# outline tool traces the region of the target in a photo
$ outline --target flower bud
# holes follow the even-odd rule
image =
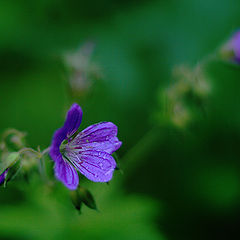
[[[0,174],[2,174],[5,170],[9,168],[15,164],[19,157],[19,153],[15,152],[11,152],[13,153],[9,153],[3,154],[1,155],[0,168]]]
[[[18,151],[25,146],[25,138],[26,134],[15,129],[7,129],[3,134],[2,138],[3,138],[2,144],[2,148],[9,151]]]
[[[19,170],[21,169],[21,166],[19,161],[15,163],[12,167],[7,169],[5,172],[6,172],[4,182],[3,180],[4,186],[4,187],[8,184],[6,183],[14,179],[20,172]]]
[[[12,177],[17,171],[15,165],[16,167],[16,163],[19,157],[19,153],[15,152],[11,152],[13,153],[1,153],[0,160],[0,185],[4,184],[5,185],[7,181],[9,181]]]
[[[0,176],[0,185],[2,185],[5,181],[6,175],[7,177],[8,170],[8,169],[4,171]]]

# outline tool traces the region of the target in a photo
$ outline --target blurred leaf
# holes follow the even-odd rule
[[[1,156],[2,158],[0,164],[0,174],[2,174],[5,170],[13,165],[17,160],[19,156],[19,153],[17,152],[11,152],[13,153],[9,153],[6,157]]]
[[[134,195],[129,195],[123,194],[116,183],[112,182],[112,185],[100,184],[91,184],[86,187],[91,186],[91,191],[94,195],[101,208],[99,212],[89,210],[87,207],[81,215],[76,213],[69,201],[69,191],[59,184],[59,188],[52,189],[37,182],[33,179],[28,185],[21,184],[23,189],[29,200],[19,205],[15,204],[8,207],[0,206],[0,233],[9,236],[24,236],[30,239],[49,239],[53,240],[76,239],[76,236],[81,236],[82,240],[100,239],[109,240],[115,239],[120,240],[124,239],[129,240],[165,240],[166,238],[161,235],[153,223],[155,217],[159,209],[158,204],[154,201],[146,197]],[[7,192],[11,189],[7,187]],[[16,221],[16,219],[21,219],[21,221]]]

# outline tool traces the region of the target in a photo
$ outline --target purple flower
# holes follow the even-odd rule
[[[111,154],[118,149],[119,149],[122,143],[117,139],[117,126],[110,122],[103,122],[92,125],[80,132],[77,131],[81,123],[82,117],[82,112],[81,108],[78,104],[74,103],[71,107],[67,114],[65,123],[63,127],[57,130],[54,134],[49,154],[55,163],[55,174],[56,178],[63,182],[65,186],[72,190],[77,188],[79,181],[77,170],[87,178],[95,182],[107,182],[111,180],[113,172],[116,167],[116,163]]]
[[[237,63],[240,64],[240,30],[239,30],[235,32],[230,39],[223,47],[222,51],[224,55],[229,56],[231,59],[232,60]]]
[[[0,185],[3,183],[7,175],[8,171],[8,169],[4,171],[0,176]]]

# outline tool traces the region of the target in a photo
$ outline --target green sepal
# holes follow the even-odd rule
[[[88,190],[84,188],[79,186],[77,190],[78,193],[83,203],[87,206],[92,209],[97,210],[97,208],[96,203],[92,194]]]
[[[82,202],[78,195],[77,191],[71,191],[70,195],[71,197],[72,202],[74,206],[76,209],[77,210],[78,210],[80,214],[81,212]]]
[[[91,209],[97,210],[97,208],[96,203],[92,194],[86,189],[80,186],[77,189],[77,190],[71,192],[71,198],[72,202],[77,210],[80,212],[81,212],[81,207],[83,202],[87,207],[89,207]]]
[[[4,182],[4,187],[6,187],[8,182],[12,180],[17,176],[20,171],[21,167],[21,163],[20,162],[16,162],[14,165],[9,168],[6,176]]]
[[[0,162],[0,175],[8,168],[15,164],[19,156],[19,153],[17,152],[14,152],[10,153],[5,157],[2,156],[2,158]]]

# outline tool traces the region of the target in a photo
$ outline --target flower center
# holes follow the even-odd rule
[[[64,155],[64,153],[65,153],[67,148],[66,145],[68,144],[68,140],[64,140],[64,142],[63,140],[59,148],[61,154]]]

